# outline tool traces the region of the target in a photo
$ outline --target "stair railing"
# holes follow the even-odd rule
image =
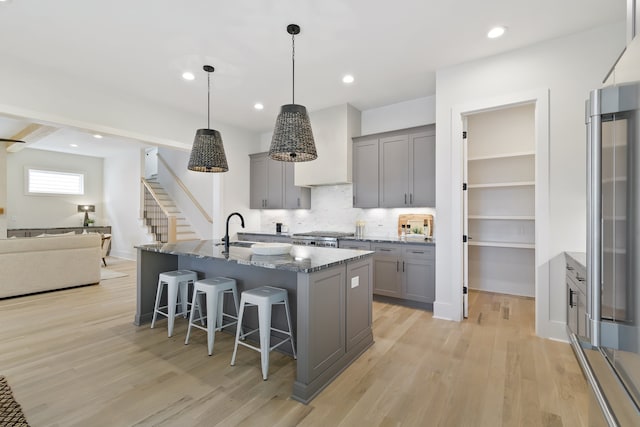
[[[210,223],[213,223],[213,219],[211,217],[202,206],[191,192],[178,176],[174,172],[169,165],[158,152],[157,157],[167,170],[179,186],[185,193],[207,221]]]
[[[143,218],[146,225],[150,227],[152,233],[155,237],[155,240],[164,243],[175,243],[177,240],[176,216],[164,209],[156,193],[146,179],[140,178],[144,189],[143,212]]]

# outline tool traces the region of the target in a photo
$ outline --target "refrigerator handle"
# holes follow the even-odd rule
[[[600,346],[600,330],[599,325],[601,317],[601,274],[602,250],[601,246],[602,224],[601,179],[602,161],[601,156],[602,138],[601,127],[602,123],[600,112],[601,95],[599,90],[593,90],[591,94],[587,110],[587,181],[588,185],[587,192],[587,280],[588,306],[590,322],[590,334],[591,345]]]

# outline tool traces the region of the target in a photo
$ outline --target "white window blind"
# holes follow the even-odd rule
[[[28,169],[27,180],[28,178],[28,193],[35,194],[55,194],[84,195],[84,174],[67,172],[53,171],[32,169]]]

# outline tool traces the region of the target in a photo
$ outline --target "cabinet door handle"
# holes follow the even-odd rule
[[[569,288],[568,290],[569,292],[568,297],[569,295],[569,307],[574,309],[575,305],[573,301],[573,297],[575,292],[573,290]]]
[[[300,207],[300,197],[298,197],[297,200],[297,206]]]
[[[424,254],[424,251],[417,251],[413,250],[415,251],[411,251],[412,253],[417,254]]]
[[[414,203],[412,201],[412,193],[409,194],[410,198],[410,204]]]
[[[405,271],[405,263],[403,260],[402,267],[403,265],[402,270],[404,273]]]
[[[407,204],[407,195],[405,192],[404,197],[404,204]]]
[[[393,249],[383,248],[377,248],[377,250],[382,251],[389,252]]]
[[[399,272],[399,260],[397,260],[397,272]]]

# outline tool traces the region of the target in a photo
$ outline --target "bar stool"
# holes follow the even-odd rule
[[[189,270],[177,270],[161,273],[159,277],[153,316],[151,328],[154,328],[158,313],[168,318],[168,337],[172,336],[174,328],[174,323],[176,315],[181,315],[186,319],[188,312],[188,288],[189,284],[193,285],[197,280],[197,273]],[[166,284],[167,290],[167,305],[160,307],[160,303],[163,289]],[[176,314],[176,305],[178,302],[178,297],[181,305],[181,312]],[[168,310],[166,312],[162,311],[164,309]]]
[[[236,334],[233,356],[230,364],[234,367],[238,345],[238,343],[261,353],[261,360],[263,380],[267,380],[269,364],[269,352],[290,340],[292,346],[294,359],[297,358],[292,334],[292,330],[287,291],[285,289],[269,286],[264,286],[245,291],[241,293],[240,309],[238,322],[241,326],[244,313],[245,306],[258,306],[258,328],[245,334],[238,328]],[[288,332],[271,327],[272,305],[284,305],[288,327]],[[260,347],[256,347],[239,340],[244,340],[246,336],[251,335],[257,331],[259,331],[260,339]],[[272,330],[287,335],[287,337],[273,346],[270,345]]]
[[[223,277],[217,277],[206,279],[195,282],[191,305],[192,307],[187,334],[184,345],[188,344],[192,326],[207,331],[208,345],[208,354],[212,355],[215,337],[215,331],[220,331],[224,328],[238,323],[238,317],[239,309],[236,282],[235,279]],[[224,294],[232,293],[233,295],[236,316],[223,312]],[[206,300],[206,316],[202,316],[202,303],[200,297],[204,293]],[[206,318],[206,326],[202,326],[195,324],[196,320],[202,321]],[[223,325],[223,317],[227,317],[235,320],[227,323]],[[194,314],[197,308],[200,317],[196,319]]]

